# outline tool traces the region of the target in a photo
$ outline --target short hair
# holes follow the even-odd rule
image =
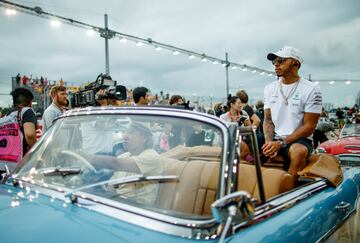
[[[239,97],[235,96],[230,96],[228,97],[227,106],[229,111],[231,107],[231,104],[235,104],[238,99],[241,99]]]
[[[239,100],[243,103],[248,103],[248,96],[245,90],[239,90],[236,94],[237,97],[241,99]]]
[[[146,97],[146,94],[150,91],[145,87],[136,87],[133,91],[133,98],[135,103],[137,104],[140,100],[141,97]]]
[[[64,86],[57,85],[55,86],[54,86],[51,88],[50,93],[51,98],[52,98],[59,92],[61,92],[66,91],[66,87]]]
[[[255,104],[256,109],[259,109],[264,107],[264,105],[263,101],[260,100],[256,102],[258,103]]]
[[[11,92],[10,95],[11,95],[13,99],[13,103],[14,107],[25,106],[29,106],[34,98],[34,96],[30,90],[25,88],[17,88]]]
[[[182,99],[183,100],[182,96],[178,95],[173,95],[170,99],[169,104],[172,105],[176,103],[177,103],[178,100]]]

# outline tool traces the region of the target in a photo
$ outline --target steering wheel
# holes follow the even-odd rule
[[[62,154],[63,154],[71,156],[76,159],[80,162],[84,164],[86,168],[90,169],[92,172],[96,172],[96,170],[94,166],[84,157],[79,154],[69,150],[64,150],[59,153]]]

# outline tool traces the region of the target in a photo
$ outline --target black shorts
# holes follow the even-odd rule
[[[286,145],[286,147],[280,149],[278,153],[284,160],[283,169],[287,171],[289,169],[290,165],[290,159],[288,155],[289,150],[292,144],[296,143],[304,145],[307,149],[308,151],[307,158],[310,156],[313,150],[313,145],[311,140],[306,138],[301,138],[291,143]]]

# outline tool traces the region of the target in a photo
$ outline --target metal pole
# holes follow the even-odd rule
[[[226,64],[225,68],[226,66],[226,96],[225,98],[226,100],[229,94],[229,65],[228,58],[228,54],[226,51],[225,55]]]
[[[108,75],[110,74],[109,67],[109,51],[108,44],[109,36],[107,35],[103,38],[105,38],[105,64],[106,74]],[[105,32],[108,32],[108,18],[107,14],[104,14],[105,28]]]

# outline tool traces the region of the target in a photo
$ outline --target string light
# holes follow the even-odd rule
[[[126,43],[127,41],[128,40],[124,37],[121,37],[119,41],[122,43]]]
[[[348,85],[351,84],[351,81],[349,80],[344,83]]]
[[[238,67],[242,67],[247,66],[241,64],[230,62],[214,57],[209,56],[180,48],[170,45],[154,41],[150,38],[146,39],[107,29],[95,26],[82,22],[54,14],[43,11],[40,7],[36,6],[34,7],[30,7],[19,4],[15,4],[7,1],[0,1],[2,3],[0,7],[4,7],[8,9],[12,8],[16,9],[20,9],[22,12],[36,16],[51,19],[51,25],[55,27],[60,26],[61,22],[89,30],[87,34],[92,35],[91,29],[95,32],[99,32],[101,37],[105,38],[110,39],[117,36],[122,44],[128,40],[135,42],[137,46],[143,46],[144,44],[154,46],[156,51],[163,49],[165,49],[173,52],[174,55],[183,54],[188,55],[189,59],[192,59],[196,57],[201,59],[202,62],[209,60],[214,64],[222,63],[220,64],[224,67],[232,67],[232,69],[236,69]],[[273,73],[256,67],[250,67],[249,65],[250,70],[260,70],[258,72]],[[247,68],[242,68],[242,71],[247,71]]]
[[[87,30],[86,33],[88,36],[94,36],[96,32],[95,31],[91,29],[92,30]]]
[[[257,72],[257,71],[255,69],[250,72],[255,73]]]
[[[6,9],[5,13],[7,14],[5,15],[12,16],[17,14],[17,11],[14,9]]]
[[[50,23],[51,26],[54,27],[59,27],[61,24],[62,23],[58,20],[51,20]]]
[[[330,81],[329,84],[333,85],[334,83],[335,85],[335,81]]]

